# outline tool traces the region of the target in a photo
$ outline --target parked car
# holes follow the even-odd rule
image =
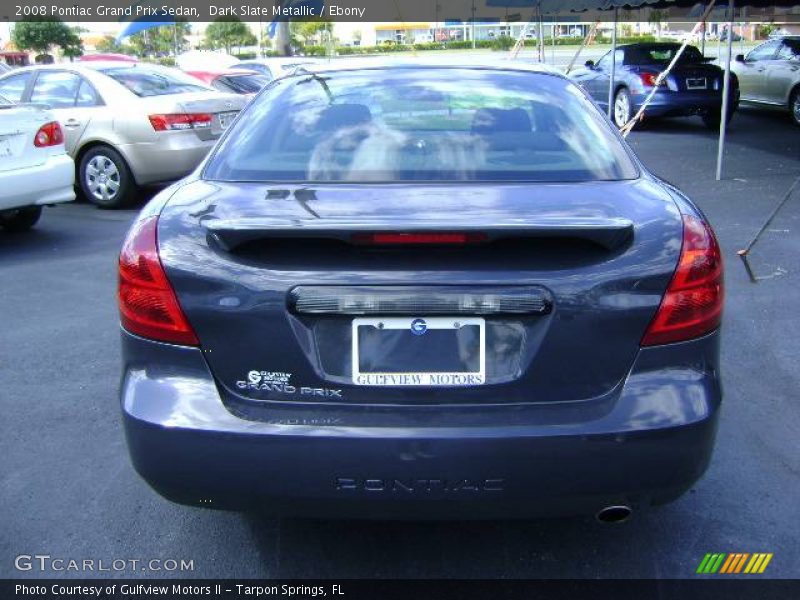
[[[63,131],[52,112],[36,105],[18,105],[0,95],[0,189],[4,190],[0,196],[0,227],[12,231],[27,230],[36,224],[40,218],[43,206],[67,202],[74,200],[74,165],[65,148]]]
[[[710,63],[695,46],[687,46],[678,63],[660,86],[653,99],[646,109],[645,118],[700,115],[709,128],[718,128],[721,114],[723,79],[724,71],[719,67]],[[615,75],[613,89],[613,120],[620,128],[635,115],[653,89],[659,75],[673,59],[681,44],[675,43],[638,43],[621,46],[617,49]],[[602,107],[607,108],[612,64],[612,56],[610,51],[596,63],[588,60],[584,69],[578,69],[570,73],[570,77],[585,89]],[[738,86],[735,76],[731,82],[731,98],[728,120],[732,117],[738,105]]]
[[[243,69],[257,72],[267,77],[271,80],[287,74],[299,67],[309,67],[319,62],[312,59],[308,59],[294,56],[295,57],[278,57],[248,60],[239,62],[233,65],[232,68],[237,69]]]
[[[758,46],[745,55],[738,55],[730,67],[737,76],[740,84],[742,101],[755,106],[788,111],[794,123],[800,127],[800,36],[787,36],[770,40]]]
[[[769,34],[769,39],[782,38],[786,36],[791,36],[791,33],[787,29],[783,28],[773,29]]]
[[[29,102],[49,105],[63,128],[67,152],[74,158],[77,169],[76,180],[84,196],[99,207],[113,208],[124,206],[136,198],[137,186],[179,179],[194,169],[247,101],[240,96],[216,91],[178,70],[143,63],[89,62],[20,68],[0,77],[0,93],[16,102]]]
[[[191,71],[187,71],[187,73],[213,88],[222,92],[240,94],[249,96],[253,96],[271,80],[266,76],[251,70],[239,69],[225,69],[223,70]]]
[[[95,54],[85,54],[77,59],[81,62],[92,62],[96,61],[105,62],[113,61],[118,62],[127,62],[134,63],[139,62],[137,58],[132,56],[118,53],[97,53]]]
[[[257,507],[291,515],[393,518],[522,517],[563,513],[595,513],[603,520],[625,519],[633,508],[672,500],[691,487],[709,464],[720,406],[719,333],[723,296],[721,254],[710,225],[689,198],[648,171],[590,98],[564,76],[526,63],[459,65],[450,57],[425,63],[341,62],[285,77],[269,93],[256,96],[194,175],[156,196],[133,223],[120,254],[119,287],[123,352],[121,406],[128,445],[135,468],[161,495],[180,503],[218,508]]]

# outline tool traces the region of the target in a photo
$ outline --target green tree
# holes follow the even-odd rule
[[[188,48],[188,42],[186,38],[191,32],[191,26],[186,22],[178,19],[174,25],[167,25],[151,28],[132,35],[128,40],[129,48],[133,53],[139,56],[162,56],[173,54],[176,50],[180,53]]]
[[[49,21],[37,18],[33,18],[16,23],[11,35],[13,43],[22,50],[31,50],[39,54],[47,54],[53,46],[58,46],[71,55],[81,55],[82,45],[78,34],[62,21]],[[77,52],[79,54],[71,54]]]
[[[290,22],[290,33],[292,38],[301,38],[305,45],[313,44],[317,44],[321,41],[322,35],[324,32],[332,33],[332,21],[323,19],[314,19],[312,20],[298,21]]]
[[[210,24],[206,30],[204,44],[207,48],[216,49],[224,48],[226,52],[230,54],[231,50],[234,46],[238,47],[256,45],[258,41],[247,25],[234,17],[221,17]]]
[[[70,32],[65,41],[65,45],[62,48],[63,55],[70,58],[72,60],[84,54],[84,49],[83,42],[80,36],[80,34],[88,30],[78,27],[71,27]]]
[[[118,44],[113,36],[105,36],[96,46],[97,52],[102,53],[134,54],[136,53],[133,48],[127,44]]]

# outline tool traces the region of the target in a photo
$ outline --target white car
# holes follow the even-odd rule
[[[0,198],[0,227],[13,231],[22,231],[30,228],[39,220],[43,206],[71,201],[75,199],[74,183],[75,169],[73,161],[66,153],[63,130],[51,111],[36,105],[17,105],[0,95]]]
[[[294,56],[290,57],[274,57],[259,59],[252,59],[239,62],[233,65],[232,68],[254,71],[266,76],[271,80],[281,77],[290,73],[295,69],[299,67],[308,67],[320,62],[320,61],[303,57]]]

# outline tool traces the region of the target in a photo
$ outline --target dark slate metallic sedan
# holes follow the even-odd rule
[[[662,83],[644,114],[645,119],[652,118],[699,115],[709,128],[718,128],[720,123],[724,71],[719,67],[710,63],[696,47],[688,45],[675,67]],[[659,75],[671,62],[681,45],[677,43],[638,43],[618,47],[615,59],[612,118],[617,126],[621,127],[635,115],[655,86]],[[585,68],[571,72],[570,77],[590,93],[602,108],[607,110],[609,97],[609,85],[612,68],[612,55],[610,51],[597,62],[587,61]],[[738,105],[738,86],[736,77],[732,74],[731,85],[731,101],[728,116],[730,120]]]
[[[586,94],[563,76],[512,63],[478,66],[343,63],[278,79],[265,88],[241,114],[198,171],[155,197],[132,226],[121,252],[119,290],[124,358],[120,399],[128,444],[135,469],[161,494],[175,502],[214,508],[260,507],[283,515],[389,518],[501,518],[593,513],[603,520],[624,520],[633,508],[668,502],[685,492],[706,470],[712,451],[720,406],[719,333],[723,299],[721,255],[714,234],[699,210],[680,192],[648,172]]]

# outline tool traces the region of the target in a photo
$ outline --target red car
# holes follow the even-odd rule
[[[254,95],[269,82],[269,78],[255,72],[244,70],[224,69],[222,70],[200,71],[187,71],[188,74],[202,81],[208,85],[220,91],[231,93],[241,94],[250,96]]]
[[[99,53],[95,54],[84,55],[79,58],[79,61],[83,62],[100,61],[129,62],[133,63],[138,62],[137,58],[127,55],[116,53]]]

